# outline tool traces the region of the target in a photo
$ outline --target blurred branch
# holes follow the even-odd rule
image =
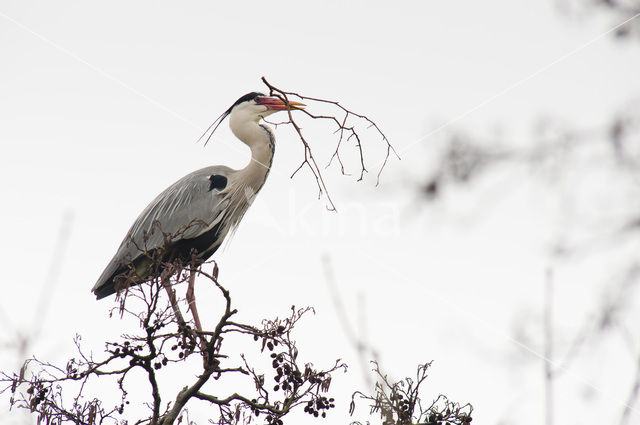
[[[640,14],[640,0],[555,0],[564,10],[570,12],[578,11],[582,14],[590,13],[592,11],[605,11],[616,16],[617,19],[632,19],[624,25],[618,28],[614,33],[616,37],[620,39],[629,38],[633,35],[640,36],[640,23],[636,19]]]
[[[33,311],[34,316],[30,328],[18,328],[0,305],[0,319],[4,322],[2,328],[6,332],[14,333],[7,340],[2,342],[2,346],[9,347],[15,351],[17,364],[22,365],[21,375],[27,372],[27,358],[33,344],[39,341],[43,326],[47,320],[47,315],[53,299],[53,294],[58,283],[69,241],[74,217],[72,210],[65,210],[58,231],[53,247],[53,253],[41,289],[37,298],[36,306]],[[19,321],[21,325],[25,321]]]
[[[37,306],[34,312],[35,316],[32,332],[32,338],[37,338],[41,331],[43,325],[46,321],[47,316],[56,287],[58,283],[61,270],[64,263],[64,259],[67,249],[73,223],[74,217],[73,211],[67,209],[63,214],[62,220],[54,246],[52,258],[39,296]]]
[[[581,351],[589,339],[594,337],[611,328],[619,322],[617,317],[625,307],[625,303],[634,298],[632,292],[640,283],[640,266],[632,263],[619,279],[620,281],[614,291],[609,285],[607,291],[607,296],[601,298],[601,305],[597,307],[596,313],[587,319],[581,328],[575,335],[558,367],[553,373],[559,374],[568,369],[570,365],[579,355]]]
[[[549,255],[556,265],[565,265],[573,270],[581,266],[575,260],[590,261],[589,266],[605,264],[620,271],[598,283],[602,288],[602,294],[593,294],[597,304],[586,309],[593,311],[564,338],[554,321],[554,316],[578,305],[577,297],[558,308],[554,308],[557,286],[550,271],[544,289],[542,329],[539,333],[540,315],[534,316],[535,330],[528,335],[531,344],[543,346],[545,360],[543,368],[545,422],[552,425],[558,412],[554,400],[558,379],[579,359],[588,359],[584,352],[587,348],[600,349],[601,343],[612,342],[605,337],[615,331],[629,347],[633,359],[640,359],[637,331],[638,289],[640,277],[636,248],[640,231],[637,201],[640,197],[640,109],[636,100],[627,104],[600,125],[574,128],[555,120],[544,120],[527,144],[515,140],[511,144],[501,138],[484,139],[458,131],[447,134],[437,161],[421,182],[418,193],[422,199],[431,202],[447,200],[443,195],[453,188],[466,188],[471,192],[485,182],[491,182],[494,191],[497,176],[521,190],[525,183],[536,182],[536,203],[550,203],[555,194],[557,201],[552,214],[560,213],[548,238],[552,241]],[[629,375],[635,377],[628,392],[628,400],[621,414],[621,423],[632,423],[630,417],[640,391],[640,360],[630,366]],[[483,213],[474,201],[473,217]],[[500,196],[514,195],[503,190]],[[515,171],[526,174],[515,177]],[[579,278],[588,278],[588,271]],[[619,263],[615,267],[609,260]]]
[[[553,274],[552,270],[547,270],[545,286],[544,323],[544,358],[543,362],[544,368],[545,398],[545,421],[546,425],[553,425],[554,410],[554,398],[553,389],[554,373],[552,368],[553,362]]]
[[[628,397],[620,419],[620,425],[626,425],[630,422],[631,414],[635,409],[635,405],[640,391],[640,355],[638,355],[637,364],[633,382],[632,382]]]
[[[361,368],[362,376],[368,388],[373,388],[373,382],[370,375],[369,363],[371,360],[378,361],[378,352],[369,345],[363,332],[358,333],[352,325],[343,302],[343,297],[339,290],[331,261],[331,257],[327,254],[322,256],[322,262],[325,278],[338,319],[340,325],[348,340],[357,352],[358,358]],[[363,317],[361,320],[362,325],[361,330],[362,332],[366,325],[366,321]],[[361,307],[359,313],[360,315],[364,314]],[[367,358],[368,353],[372,358]]]

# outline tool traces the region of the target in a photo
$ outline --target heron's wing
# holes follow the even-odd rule
[[[93,288],[94,292],[103,285],[111,280],[116,272],[143,254],[184,239],[193,239],[213,228],[222,218],[227,202],[216,185],[219,181],[211,176],[222,176],[225,183],[232,169],[222,166],[214,166],[198,170],[187,175],[166,189],[151,202],[140,215],[133,224],[112,260],[107,266]]]

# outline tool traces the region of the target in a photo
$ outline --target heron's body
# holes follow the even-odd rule
[[[116,292],[120,287],[119,279],[127,279],[128,283],[138,284],[159,276],[160,270],[153,266],[154,259],[165,261],[177,259],[188,261],[195,255],[205,261],[219,248],[226,236],[236,228],[258,191],[262,188],[270,169],[275,147],[275,139],[269,127],[258,122],[261,118],[282,109],[284,104],[273,103],[275,98],[268,98],[258,93],[250,93],[237,101],[226,113],[230,118],[230,126],[234,134],[251,149],[251,160],[245,168],[238,171],[225,166],[211,166],[190,173],[166,189],[152,201],[134,222],[114,257],[107,266],[93,288],[96,298],[101,299]],[[264,111],[264,105],[272,107]]]

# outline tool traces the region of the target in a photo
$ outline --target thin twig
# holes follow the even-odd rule
[[[263,83],[268,87],[271,96],[276,96],[289,105],[289,97],[293,96],[301,100],[328,104],[339,109],[344,114],[341,119],[331,115],[316,115],[305,109],[301,112],[314,119],[328,120],[336,124],[336,131],[339,135],[335,150],[326,166],[330,166],[334,158],[338,161],[342,175],[348,175],[340,154],[342,143],[354,139],[360,160],[360,169],[358,181],[362,180],[367,172],[361,137],[357,130],[355,125],[346,124],[351,116],[364,121],[368,124],[368,128],[374,128],[386,145],[386,151],[385,158],[378,172],[376,185],[379,184],[380,176],[392,153],[400,160],[399,156],[377,124],[365,115],[356,113],[345,107],[336,101],[301,95],[296,92],[287,91],[277,88],[262,77]],[[295,121],[289,109],[288,114],[289,121],[277,124],[289,124],[293,126],[304,147],[304,157],[302,162],[294,171],[290,177],[294,177],[305,165],[309,168],[316,181],[320,197],[324,194],[327,198],[329,210],[335,210],[335,206],[328,192],[320,169],[314,157],[310,146],[302,133],[301,127]]]

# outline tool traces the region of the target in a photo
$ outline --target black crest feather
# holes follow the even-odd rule
[[[246,94],[241,97],[230,107],[217,118],[205,131],[199,138],[197,141],[198,142],[207,136],[206,140],[204,144],[205,146],[209,141],[216,130],[225,118],[230,114],[234,107],[244,102],[249,101],[261,96],[266,96],[262,93],[258,92],[251,92]]]

